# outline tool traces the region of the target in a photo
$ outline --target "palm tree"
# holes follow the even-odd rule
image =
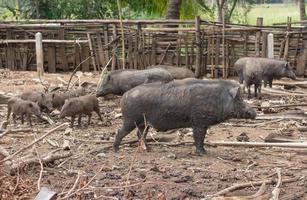
[[[300,20],[304,20],[306,17],[305,5],[305,1],[303,0],[299,0],[298,4],[299,3],[300,18]]]
[[[166,15],[166,19],[180,19],[180,18],[181,2],[182,4],[181,0],[168,0],[167,11]]]

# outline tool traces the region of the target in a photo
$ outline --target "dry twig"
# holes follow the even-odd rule
[[[50,130],[45,134],[36,140],[24,147],[20,149],[13,154],[0,161],[0,164],[4,163],[6,161],[11,159],[18,154],[27,149],[31,147],[38,142],[42,140],[49,135],[59,129],[69,125],[69,123],[64,123]]]

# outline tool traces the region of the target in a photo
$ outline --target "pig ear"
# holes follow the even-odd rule
[[[229,93],[233,99],[237,96],[238,90],[239,92],[240,87],[236,87],[229,89]]]
[[[284,66],[287,70],[289,67],[289,62],[286,62]]]
[[[31,103],[29,103],[29,107],[32,108],[33,106],[33,104]]]

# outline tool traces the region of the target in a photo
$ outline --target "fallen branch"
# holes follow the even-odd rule
[[[294,107],[303,106],[301,107],[306,106],[307,106],[307,103],[301,103],[297,104],[289,104],[275,105],[271,105],[268,107],[262,107],[256,106],[253,108],[260,108],[262,109],[265,108],[263,109],[268,108],[281,108]]]
[[[307,119],[307,116],[303,116],[287,115],[271,115],[265,116],[265,115],[263,116],[258,116],[257,115],[256,120],[264,120],[279,119],[285,120],[286,119],[298,120]]]
[[[262,90],[262,94],[266,94],[276,96],[282,96],[286,95],[291,96],[298,96],[305,97],[307,96],[307,92],[306,94],[297,93],[293,93],[284,91],[274,90],[276,89],[263,88]]]
[[[72,73],[68,82],[67,85],[66,91],[68,91],[71,80],[73,76],[78,70],[82,64],[92,57],[94,56],[92,55],[89,56],[84,60],[77,65]]]
[[[280,187],[282,182],[281,179],[281,169],[280,168],[276,169],[276,170],[278,177],[278,181],[276,185],[276,186],[272,192],[272,198],[271,196],[270,200],[277,200],[279,199]]]
[[[248,187],[258,186],[264,184],[262,183],[268,184],[272,184],[276,183],[276,180],[274,179],[270,179],[272,180],[257,181],[246,183],[238,184],[231,186],[216,193],[212,196],[221,196],[233,191],[241,189]],[[282,182],[285,183],[289,183],[299,181],[299,180],[305,178],[303,177],[295,177],[293,178],[286,179]]]
[[[15,174],[16,171],[21,167],[26,165],[35,164],[39,164],[41,165],[51,163],[57,160],[65,158],[72,156],[72,153],[70,152],[66,152],[62,153],[49,153],[49,154],[38,157],[23,157],[16,160],[11,161],[10,174]]]
[[[224,146],[231,146],[235,147],[236,146],[253,147],[275,147],[292,148],[307,148],[307,143],[272,143],[254,142],[222,142],[215,141],[211,142],[206,142],[205,145],[209,145]]]
[[[9,129],[7,130],[1,134],[0,133],[0,138],[1,138],[6,135],[12,133],[27,132],[32,132],[32,129],[31,128],[27,128],[25,129]]]
[[[65,80],[60,77],[58,77],[56,78],[64,84],[67,85],[68,84]]]
[[[75,181],[73,186],[67,193],[63,198],[63,199],[67,199],[75,189],[77,186],[79,182],[81,172],[80,174],[80,171],[78,171],[78,175]]]
[[[276,81],[275,80],[274,85],[280,85],[284,86],[282,85],[291,86],[296,86],[304,88],[307,88],[307,81],[292,82],[284,82],[280,81]]]
[[[38,142],[42,140],[49,135],[59,129],[69,125],[69,123],[64,123],[50,130],[45,134],[28,145],[20,149],[13,154],[0,161],[0,164],[4,163],[6,161],[11,159],[18,154],[25,150],[29,148]]]

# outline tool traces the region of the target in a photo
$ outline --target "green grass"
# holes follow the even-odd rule
[[[252,9],[251,10],[248,14],[247,19],[248,24],[253,25],[255,25],[257,17],[263,17],[264,21],[264,25],[271,25],[275,23],[286,22],[287,22],[287,18],[289,15],[292,19],[292,22],[299,21],[299,10],[298,5],[292,4],[287,4],[289,5],[283,4],[266,4],[262,5],[253,5]],[[306,5],[306,9],[307,11],[307,7]]]

